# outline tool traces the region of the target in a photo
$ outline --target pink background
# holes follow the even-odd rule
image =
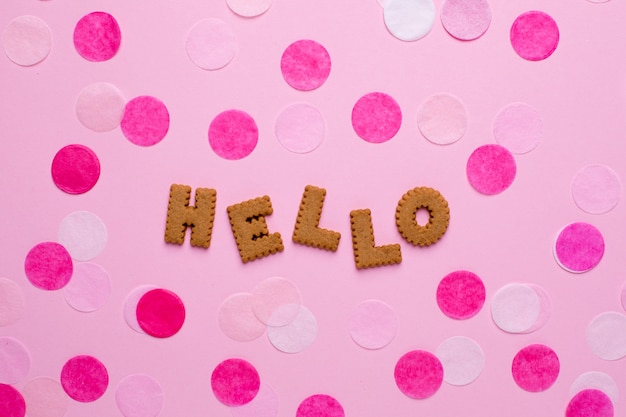
[[[83,2],[3,0],[0,29],[17,16],[32,14],[49,23],[53,38],[52,52],[44,62],[25,69],[0,56],[0,186],[1,196],[0,274],[23,286],[27,313],[19,323],[0,329],[0,334],[18,338],[29,348],[33,359],[29,377],[59,375],[64,362],[77,353],[97,356],[109,369],[110,385],[102,399],[86,404],[72,402],[66,416],[121,415],[115,404],[115,387],[127,374],[148,373],[162,384],[166,396],[162,416],[230,416],[229,409],[217,401],[210,388],[211,371],[224,359],[238,356],[251,362],[280,398],[279,417],[293,416],[300,401],[315,393],[330,394],[341,402],[348,416],[494,416],[564,415],[572,382],[582,373],[595,370],[610,374],[626,396],[625,360],[610,362],[595,357],[584,340],[588,321],[603,311],[622,311],[618,294],[625,281],[626,205],[623,201],[607,215],[588,215],[577,208],[571,197],[570,182],[578,170],[591,163],[607,164],[625,179],[626,67],[623,27],[626,3],[616,0],[600,5],[583,0],[491,2],[493,20],[484,37],[463,43],[446,34],[437,15],[432,32],[420,41],[405,43],[388,34],[377,1],[276,0],[267,14],[249,20],[231,13],[224,1],[118,0]],[[60,292],[45,292],[30,285],[23,272],[24,255],[38,242],[56,240],[59,222],[77,209],[95,212],[107,226],[109,239],[105,250],[94,261],[110,272],[113,294],[103,309],[87,314],[72,310]],[[257,283],[272,275],[290,278],[302,292],[303,302],[318,318],[319,334],[313,346],[293,356],[274,349],[264,336],[246,344],[224,337],[217,324],[217,308],[231,293],[251,291]],[[532,153],[516,156],[518,174],[512,186],[499,196],[483,196],[470,187],[465,174],[466,158],[480,145],[494,142],[491,125],[500,108],[521,100],[538,109],[544,121],[544,141]],[[117,130],[99,134],[86,129],[75,117],[75,101],[82,88],[99,80],[115,84],[127,99],[148,94],[163,100],[171,115],[170,131],[162,142],[150,148],[134,146]],[[477,381],[463,388],[445,384],[427,401],[406,398],[394,384],[393,369],[398,358],[413,348],[434,352],[440,343],[452,336],[470,336],[482,346],[487,364]],[[176,245],[163,243],[169,186],[173,183],[217,189],[217,213],[209,250]],[[397,202],[406,191],[419,185],[437,188],[449,201],[452,223],[443,239],[430,248],[416,248],[402,240],[393,222]],[[124,321],[121,308],[128,292],[145,283],[175,291],[185,303],[188,318],[177,336],[161,340],[134,332]],[[554,315],[544,328],[532,334],[512,335],[500,331],[490,319],[489,300],[500,287],[513,281],[543,285],[552,298]],[[285,252],[242,265],[229,225],[226,206],[269,194],[275,213],[267,219],[270,231],[283,235]],[[554,261],[551,248],[560,228],[573,221],[591,222],[603,233],[607,248],[600,266],[580,276],[566,272]],[[185,36],[198,19],[219,17],[233,27],[239,43],[236,58],[220,71],[204,71],[186,57]],[[416,109],[431,93],[453,93],[465,103],[470,118],[466,135],[454,145],[436,146],[419,134]],[[289,43],[306,37],[325,45],[332,59],[331,75],[321,88],[307,93],[290,88],[280,74],[280,56]],[[384,144],[370,144],[357,137],[349,121],[353,104],[364,94],[378,90],[394,96],[404,113],[399,134]],[[274,137],[274,121],[284,107],[303,100],[318,107],[326,119],[327,131],[323,145],[308,155],[291,154]],[[248,112],[259,126],[259,143],[250,156],[238,161],[223,160],[212,151],[207,140],[208,125],[218,113],[233,108]],[[350,310],[360,302],[375,297],[393,306],[400,322],[396,339],[383,350],[366,351],[351,341],[347,327]],[[509,43],[509,30],[517,15],[536,8],[550,14],[559,25],[561,40],[554,54],[543,62],[528,62],[516,55]],[[469,269],[484,279],[488,300],[478,315],[466,321],[450,320],[438,308],[434,297],[440,278],[456,269]],[[53,184],[49,167],[57,150],[74,142],[94,149],[103,167],[100,181],[84,195],[66,195]],[[84,14],[104,9],[117,19],[123,35],[119,53],[108,62],[90,63],[79,56],[72,43],[73,27]],[[337,253],[292,244],[290,238],[302,193],[308,183],[328,190],[321,225],[343,234]],[[401,243],[403,258],[401,265],[359,271],[355,269],[350,238],[349,210],[371,208],[377,244]],[[526,393],[511,379],[510,364],[517,351],[531,343],[548,344],[562,359],[558,381],[544,393]],[[616,416],[626,410],[623,398],[616,405]]]

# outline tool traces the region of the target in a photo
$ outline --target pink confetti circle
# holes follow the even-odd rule
[[[22,66],[31,66],[40,63],[49,55],[52,44],[52,39],[49,27],[45,22],[37,17],[25,15],[17,17],[10,22],[5,29],[2,36],[2,40],[5,52],[9,59],[16,64]]]
[[[495,119],[493,129],[494,138],[498,144],[505,147],[513,154],[524,154],[529,152],[536,148],[541,142],[543,137],[543,122],[538,111],[529,105],[524,103],[512,103],[503,108],[498,114]]]
[[[604,360],[619,360],[626,357],[626,315],[618,312],[610,311],[598,315],[588,325],[586,333],[586,338],[588,346],[595,355]]]
[[[61,385],[57,380],[47,377],[39,377],[28,381],[22,390],[22,392],[28,411],[29,417],[64,417],[68,408],[69,400]]]
[[[603,214],[609,212],[619,203],[622,193],[622,186],[619,176],[608,166],[596,164],[597,165],[589,165],[580,170],[574,178],[571,186],[573,199],[576,205],[582,210],[591,214]]]
[[[79,121],[87,128],[96,132],[105,132],[113,130],[119,126],[126,106],[126,101],[117,87],[111,84],[104,82],[98,82],[85,87],[79,94],[76,104],[76,114]]]
[[[256,396],[260,388],[260,377],[253,365],[243,359],[235,358],[231,358],[220,363],[214,370],[211,376],[211,386],[214,394],[219,401],[228,406],[240,406],[250,403]]]
[[[411,398],[418,399],[425,399],[435,394],[439,389],[443,381],[443,367],[440,361],[436,356],[429,352],[420,350],[415,350],[407,353],[400,358],[395,366],[394,375],[396,384],[402,393]]]
[[[606,373],[595,371],[590,371],[579,376],[572,385],[569,392],[571,397],[586,389],[597,389],[608,395],[612,402],[616,404],[619,397],[619,389],[617,384],[613,378]]]
[[[111,294],[111,284],[109,276],[105,269],[98,264],[85,262],[75,264],[73,275],[71,280],[63,290],[64,296],[67,302],[70,306],[78,311],[85,312],[92,312],[98,310],[106,304]]]
[[[293,282],[283,277],[270,277],[259,283],[254,289],[252,295],[252,308],[257,318],[263,323],[270,326],[277,327],[288,325],[297,317],[300,311],[301,301],[301,296],[300,292]]]
[[[568,404],[566,411],[566,417],[614,417],[614,407],[610,398],[602,391],[594,389],[587,389],[582,391],[581,391],[572,398]]]
[[[67,250],[73,259],[80,261],[88,261],[98,256],[105,248],[107,241],[107,231],[106,227],[100,218],[93,213],[86,211],[79,211],[68,214],[59,224],[58,240]]]
[[[221,20],[213,18],[209,18],[200,21],[194,25],[187,36],[186,45],[186,49],[188,56],[193,63],[200,68],[207,70],[217,70],[222,68],[229,64],[235,56],[237,49],[237,40],[235,35],[231,28],[228,24]]]
[[[559,40],[559,30],[556,23],[550,15],[540,11],[529,11],[520,15],[514,22],[510,31],[510,40],[513,48],[518,55],[526,60],[535,61],[546,59],[556,50]]]
[[[516,175],[516,163],[514,158],[508,150],[500,145],[488,144],[477,148],[469,157],[466,168],[468,180],[474,189],[483,194],[488,195],[493,195],[501,193],[511,185]]]
[[[286,48],[281,58],[281,71],[284,79],[290,86],[298,90],[307,91],[313,90],[319,87],[326,81],[329,76],[331,68],[331,62],[330,57],[326,49],[316,41],[304,39],[294,42]]]
[[[299,405],[296,413],[296,417],[344,417],[345,413],[341,404],[334,398],[325,394],[315,394],[304,399]]]
[[[560,232],[556,240],[554,253],[558,264],[566,270],[575,273],[582,273],[590,270],[599,264],[603,256],[605,248],[605,243],[602,235],[600,231],[592,225],[584,222],[576,222],[568,225]]]
[[[326,128],[324,118],[317,108],[308,104],[302,103],[297,103],[289,106],[281,112],[276,120],[275,127],[275,134],[280,144],[286,149],[292,152],[301,154],[310,152],[318,148],[324,139]]]
[[[317,336],[318,328],[316,319],[313,313],[306,307],[300,305],[297,315],[290,324],[279,327],[267,327],[267,335],[270,342],[275,348],[282,352],[291,354],[301,352],[313,344]],[[295,306],[291,305],[283,305],[274,313],[281,317],[285,317],[291,314]]]
[[[255,17],[261,15],[267,11],[270,7],[272,3],[272,0],[226,0],[228,7],[236,14],[240,16],[247,17]]]
[[[165,338],[170,337],[177,333],[181,328],[185,319],[185,309],[182,300],[174,293],[165,289],[155,289],[147,292],[143,295],[137,304],[136,314],[139,326],[149,335],[159,338]]]
[[[93,402],[100,398],[105,392],[108,386],[109,380],[109,376],[106,368],[97,358],[87,355],[79,355],[68,360],[64,365],[62,369],[60,378],[62,387],[69,396],[73,399],[80,402]]]
[[[111,15],[105,12],[98,11],[86,15],[79,20],[74,30],[73,38],[75,47],[78,53],[84,58],[90,61],[99,62],[109,60],[118,52],[121,42],[121,32],[118,24],[115,18]]]
[[[356,344],[366,349],[380,349],[388,345],[394,338],[397,332],[397,318],[393,309],[387,304],[378,300],[367,300],[356,306],[352,311],[349,320],[349,328],[350,336]]]
[[[25,308],[24,299],[21,287],[11,280],[4,278],[0,278],[0,326],[7,326],[15,323],[23,317]]]
[[[485,301],[486,295],[486,291],[482,280],[475,274],[469,271],[459,270],[446,275],[440,282],[437,289],[436,297],[438,306],[445,315],[453,319],[462,320],[470,318],[476,315],[481,309]]]
[[[10,337],[0,337],[0,383],[14,384],[23,381],[27,376],[30,370],[31,364],[31,359],[29,351],[21,342],[14,338]]]
[[[436,355],[441,362],[444,369],[444,380],[451,385],[459,386],[463,386],[471,383],[479,377],[483,370],[485,361],[482,349],[478,343],[472,339],[465,337],[457,336],[445,340],[436,350]]]
[[[82,194],[92,189],[98,181],[100,174],[100,163],[96,154],[89,148],[85,146],[77,144],[72,144],[61,148],[56,154],[52,162],[51,172],[52,178],[56,186],[63,191],[69,194]]]
[[[24,266],[26,275],[30,282],[36,287],[45,290],[57,290],[63,288],[70,281],[73,271],[73,265],[71,257],[69,253],[64,246],[54,242],[43,242],[34,246],[28,253],[26,257]]]
[[[435,18],[435,5],[433,0],[386,0],[384,7],[384,12],[383,16],[385,25],[390,33],[395,37],[403,41],[413,41],[418,40],[426,36],[431,30],[434,24]]]
[[[24,417],[26,412],[26,403],[21,393],[10,385],[0,383],[0,416],[5,417]]]
[[[249,155],[256,147],[258,140],[258,128],[253,118],[245,112],[233,109],[222,112],[215,117],[210,124],[208,133],[209,143],[214,152],[224,159],[233,160],[239,160]]]
[[[528,392],[539,392],[544,391],[551,387],[558,377],[560,370],[560,362],[558,357],[554,351],[547,346],[539,344],[533,344],[521,349],[515,356],[512,363],[512,374],[515,381],[518,386]]]
[[[401,110],[397,102],[390,96],[381,92],[372,92],[361,97],[354,106],[352,112],[352,124],[355,131],[359,137],[368,142],[373,143],[381,143],[390,140],[398,131],[401,125],[402,119],[402,115]]]
[[[487,30],[490,25],[492,17],[491,9],[487,0],[446,0],[443,5],[441,11],[441,21],[446,31],[455,38],[468,41],[474,40],[482,36]]]
[[[123,116],[121,122],[121,128],[124,135],[130,142],[140,146],[152,146],[160,142],[166,135],[169,129],[170,119],[169,113],[163,102],[156,98],[151,96],[140,96],[133,99],[126,104]]]
[[[120,381],[116,389],[115,398],[118,408],[125,417],[156,417],[162,410],[164,400],[164,396],[162,388],[158,381],[148,375],[140,374],[134,374],[126,377]]]
[[[157,289],[157,287],[152,285],[145,285],[136,288],[129,293],[126,298],[124,302],[123,313],[125,320],[129,326],[134,330],[139,333],[145,333],[139,324],[137,320],[137,304],[144,294],[151,290]]]
[[[269,385],[261,383],[259,391],[253,400],[246,404],[235,407],[231,407],[231,414],[235,417],[277,417],[279,410],[279,399],[275,390]]]
[[[237,293],[226,299],[220,307],[218,313],[218,324],[223,333],[228,337],[237,341],[251,341],[256,339],[262,335],[265,331],[266,325],[259,320],[255,314],[253,308],[254,298],[252,294],[246,293]]]
[[[441,145],[445,145],[454,143],[461,139],[465,133],[467,126],[467,114],[464,104],[456,97],[446,93],[431,95],[419,108],[417,118],[419,129],[426,139],[433,143]]]

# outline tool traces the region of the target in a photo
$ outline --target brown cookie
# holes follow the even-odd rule
[[[369,268],[393,264],[399,264],[402,260],[400,244],[392,244],[380,246],[375,245],[370,209],[364,209],[362,210],[355,210],[350,212],[354,258],[357,269]]]
[[[184,243],[185,234],[187,227],[191,227],[191,233],[190,244],[193,246],[209,248],[215,214],[216,198],[216,190],[207,188],[197,188],[195,194],[195,206],[189,206],[191,194],[191,187],[185,185],[173,184],[170,188],[170,192],[164,239],[167,243],[171,243],[181,245]]]
[[[396,214],[396,224],[399,232],[405,240],[417,246],[428,246],[438,241],[445,233],[449,224],[450,216],[448,204],[444,198],[437,190],[426,187],[417,187],[404,194],[397,207]],[[429,220],[427,224],[423,226],[419,225],[416,220],[416,212],[421,208],[426,208],[429,212]]]
[[[303,194],[298,213],[292,239],[296,243],[325,250],[336,251],[338,247],[341,235],[337,232],[325,229],[319,228],[319,224],[320,220],[326,193],[325,189],[316,187],[311,185],[307,185]]]

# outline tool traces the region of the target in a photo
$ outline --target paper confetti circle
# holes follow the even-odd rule
[[[543,121],[538,111],[529,105],[524,103],[512,103],[503,108],[498,114],[495,119],[493,127],[493,134],[495,139],[498,144],[505,147],[513,154],[525,154],[535,149],[541,142],[543,138]]]
[[[103,82],[98,82],[87,86],[79,94],[76,104],[76,114],[78,119],[84,126],[93,131],[98,132],[105,132],[113,130],[119,126],[123,116],[126,103],[126,101],[117,87],[109,83]]]
[[[111,291],[111,282],[108,274],[104,268],[98,264],[87,262],[81,262],[74,265],[74,269],[72,278],[68,284],[63,289],[63,293],[66,300],[69,305],[78,311],[85,312],[92,312],[97,310],[104,306],[110,297]]]
[[[157,288],[147,292],[138,300],[136,311],[137,321],[142,330],[152,336],[159,338],[167,338],[176,334],[182,327],[186,316],[184,304],[180,298],[174,292],[164,289]]]
[[[341,404],[334,398],[325,394],[316,394],[307,398],[300,403],[296,412],[296,417],[344,417],[345,413]]]
[[[597,228],[590,224],[582,222],[576,222],[568,225],[560,231],[555,243],[554,253],[557,263],[567,271],[575,273],[581,273],[589,271],[598,265],[604,255],[605,247],[605,243],[602,234]]]
[[[124,136],[131,142],[136,145],[145,147],[154,145],[163,140],[169,130],[170,116],[165,104],[157,98],[150,96],[140,96],[133,99],[126,104],[123,116],[120,125]]]
[[[433,143],[441,145],[445,145],[454,143],[461,139],[465,133],[468,121],[467,113],[464,104],[456,97],[446,93],[441,93],[430,96],[419,108],[417,117],[419,129],[426,139]]]
[[[551,16],[541,11],[529,11],[520,15],[514,22],[510,30],[510,40],[513,48],[518,55],[526,60],[535,61],[546,59],[556,50],[559,40],[559,30],[556,23]]]
[[[59,225],[58,240],[67,250],[73,259],[80,261],[88,261],[93,259],[99,255],[105,248],[107,241],[107,231],[106,227],[100,218],[93,213],[86,211],[76,211],[66,216]]]
[[[73,38],[75,48],[80,55],[87,60],[97,62],[106,61],[114,57],[120,48],[121,40],[121,33],[120,28],[115,18],[111,15],[105,12],[97,11],[88,14],[81,18],[75,26]]]
[[[69,399],[58,380],[48,377],[37,377],[27,382],[22,389],[22,393],[28,409],[28,413],[29,417],[62,417],[65,415],[69,405]]]
[[[487,0],[447,0],[442,4],[441,15],[441,21],[445,29],[449,34],[458,39],[468,41],[474,40],[482,36],[487,30],[491,22],[492,16],[490,5]]]
[[[227,5],[232,11],[238,15],[245,17],[254,17],[259,16],[266,12],[271,6],[273,0],[226,0]]]
[[[387,0],[384,9],[384,21],[387,28],[394,37],[403,41],[413,41],[418,40],[426,36],[431,30],[434,24],[435,16],[435,7],[432,0]]]
[[[304,350],[313,344],[317,336],[318,328],[316,319],[312,312],[304,306],[300,306],[298,310],[298,314],[289,324],[279,327],[268,327],[267,330],[268,339],[273,346],[280,351],[286,353],[297,353]],[[278,317],[284,317],[295,309],[293,305],[283,305],[277,311]],[[285,309],[288,313],[283,313]]]
[[[254,296],[249,293],[238,293],[232,295],[222,303],[218,312],[218,323],[220,328],[225,335],[230,338],[237,341],[251,341],[256,339],[262,335],[265,331],[266,325],[259,320],[255,314],[253,308]]]
[[[599,390],[593,389],[587,389],[580,392],[573,397],[568,404],[565,415],[568,417],[614,417],[614,406],[610,399],[606,394]]]
[[[31,66],[40,63],[49,55],[52,44],[52,37],[48,25],[38,17],[25,15],[17,17],[8,24],[3,32],[2,39],[4,50],[9,59],[19,66]]]
[[[144,294],[151,290],[157,289],[157,287],[152,285],[144,285],[136,288],[131,291],[127,296],[124,302],[123,310],[123,314],[126,322],[132,329],[139,333],[145,333],[139,324],[137,320],[137,315],[136,313],[138,301],[142,298]]]
[[[444,370],[440,361],[436,356],[429,352],[421,350],[415,350],[405,353],[398,361],[394,370],[394,376],[396,384],[402,393],[411,398],[418,399],[425,399],[435,394],[439,389],[443,381]]]
[[[457,336],[445,340],[437,349],[435,354],[442,364],[444,371],[444,381],[452,385],[459,386],[463,386],[471,383],[479,377],[484,368],[485,361],[482,349],[478,343],[472,339],[467,337]]]
[[[0,337],[0,383],[13,384],[23,381],[27,376],[30,370],[31,364],[31,359],[29,351],[21,342],[14,338],[10,337]]]
[[[508,284],[497,291],[492,300],[491,305],[491,313],[494,323],[502,330],[509,333],[528,333],[537,330],[546,323],[550,315],[551,309],[551,304],[548,296],[542,288],[533,285],[519,284]]]
[[[387,304],[378,300],[366,300],[355,307],[352,311],[349,318],[349,328],[350,336],[356,344],[366,349],[380,349],[388,345],[396,336],[398,324],[396,315],[393,309]]]
[[[106,368],[97,358],[87,355],[80,355],[71,358],[63,366],[60,377],[61,385],[70,398],[80,402],[92,402],[100,398],[105,392],[108,386],[109,380],[109,376]]]
[[[481,309],[484,303],[486,295],[486,291],[482,280],[475,274],[469,271],[459,270],[446,275],[440,282],[437,289],[436,297],[438,306],[445,315],[453,319],[462,320],[470,318],[476,315]]]
[[[227,110],[217,115],[212,121],[209,127],[208,136],[210,146],[217,155],[225,159],[232,160],[239,160],[249,155],[256,147],[258,140],[258,128],[253,118],[245,112],[238,110]]]
[[[593,353],[600,358],[604,360],[618,360],[626,356],[626,315],[616,312],[605,312],[595,317],[590,323],[587,328],[586,337],[587,343]]]
[[[259,283],[254,289],[252,295],[252,309],[257,318],[263,323],[269,326],[276,327],[280,327],[290,324],[298,315],[300,311],[301,301],[301,296],[300,292],[293,282],[283,277],[270,277]]]
[[[619,389],[614,379],[606,373],[595,371],[590,371],[579,376],[574,382],[570,388],[570,396],[573,397],[580,392],[587,389],[597,389],[609,396],[614,405],[617,403],[619,396]]]
[[[402,112],[397,102],[390,96],[381,92],[372,92],[361,97],[354,106],[352,112],[352,126],[359,137],[368,142],[373,143],[381,143],[390,140],[398,131],[401,125],[402,119]]]
[[[318,148],[324,139],[325,135],[326,127],[323,116],[317,108],[309,104],[303,103],[295,103],[283,109],[276,119],[275,126],[275,135],[281,145],[286,149],[292,152],[301,154],[310,152]]]
[[[498,194],[506,190],[511,185],[515,178],[517,169],[515,160],[511,153],[505,148],[499,145],[489,144],[477,148],[469,157],[466,168],[468,180],[474,189],[479,192],[486,195],[493,195]]]
[[[237,49],[237,40],[235,35],[230,26],[222,20],[212,18],[202,20],[195,24],[187,35],[186,45],[186,49],[188,56],[193,63],[200,68],[207,70],[217,70],[222,68],[229,64],[235,56]]]
[[[224,361],[217,365],[211,376],[211,387],[215,396],[219,401],[228,406],[241,406],[250,403],[258,394],[260,387],[260,377],[254,366],[245,360],[237,358],[232,358]]]
[[[571,186],[573,199],[577,206],[582,210],[591,214],[603,214],[612,210],[620,201],[622,194],[622,187],[620,178],[612,169],[604,165],[597,164],[586,166],[577,173],[574,178]]]
[[[73,265],[71,257],[69,253],[64,246],[55,242],[42,242],[33,247],[28,253],[26,257],[24,267],[26,275],[30,282],[36,287],[45,290],[57,290],[62,288],[68,283],[72,276],[73,270]]]
[[[7,417],[24,417],[26,412],[26,404],[24,398],[21,393],[10,385],[0,383],[0,416]]]
[[[0,278],[0,326],[7,326],[15,323],[23,317],[25,308],[24,299],[21,287],[11,280],[6,278]]]
[[[512,363],[512,372],[513,378],[518,386],[526,391],[533,392],[539,392],[544,391],[551,387],[558,377],[560,370],[560,362],[558,357],[554,351],[547,346],[539,344],[533,344],[521,349],[515,356]]]
[[[125,417],[156,417],[162,410],[164,399],[164,395],[160,383],[150,376],[142,374],[134,374],[126,377],[120,381],[116,389],[115,398],[118,408]]]
[[[72,144],[61,148],[56,154],[52,162],[51,171],[52,178],[56,186],[63,191],[69,194],[82,194],[92,189],[97,182],[100,176],[100,163],[96,154],[89,148],[85,146],[77,144]]]
[[[330,74],[331,68],[331,63],[330,56],[325,48],[317,42],[312,40],[304,39],[291,43],[285,50],[281,58],[281,71],[284,79],[290,86],[298,90],[307,91],[313,90],[318,88],[326,81]]]

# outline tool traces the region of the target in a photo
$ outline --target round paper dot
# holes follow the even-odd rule
[[[430,32],[433,26],[435,18],[435,7],[432,0],[387,0],[384,9],[384,21],[387,28],[392,35],[397,38],[404,41],[414,41],[422,38]]]
[[[419,128],[421,132],[430,142],[441,145],[451,144],[462,138],[465,133],[467,126],[467,113],[465,107],[461,101],[452,95],[443,93],[434,95],[430,97],[423,103],[418,111],[417,119]]]
[[[580,392],[573,397],[569,403],[566,410],[566,417],[614,417],[614,407],[609,397],[601,391],[593,389],[588,389]]]
[[[540,310],[535,324],[525,331],[524,333],[528,333],[533,332],[543,327],[548,322],[551,317],[552,313],[552,304],[551,299],[549,295],[544,288],[539,286],[535,284],[528,284],[528,286],[535,291],[539,301]]]
[[[526,60],[535,61],[546,59],[556,50],[559,40],[559,31],[556,22],[546,13],[539,11],[529,11],[520,15],[514,22],[510,31],[510,40],[513,48],[518,55]]]
[[[309,397],[302,401],[298,407],[296,414],[296,417],[344,417],[345,413],[341,404],[334,398],[328,395],[322,394],[317,394]]]
[[[211,18],[202,20],[195,24],[187,36],[186,43],[186,50],[189,57],[192,62],[199,67],[206,70],[216,70],[224,67],[232,61],[237,51],[237,40],[234,33],[229,25],[223,21],[215,18]]]
[[[125,300],[123,309],[123,313],[125,320],[130,327],[137,332],[141,333],[145,333],[139,324],[137,320],[137,316],[136,311],[138,302],[148,291],[156,289],[157,287],[150,285],[144,285],[136,288],[130,292],[127,296]]]
[[[303,103],[299,103],[288,106],[280,113],[275,124],[275,134],[280,144],[286,149],[292,152],[301,154],[310,152],[319,147],[325,136],[325,122],[323,116],[317,108],[311,105]]]
[[[256,396],[260,388],[260,377],[253,365],[243,359],[231,358],[220,363],[214,370],[211,376],[211,386],[214,394],[219,401],[228,406],[240,406],[251,402]]]
[[[619,390],[616,383],[612,377],[603,372],[591,371],[592,372],[587,372],[581,375],[575,380],[570,389],[570,396],[573,397],[581,391],[588,389],[597,389],[608,395],[613,403],[617,403],[619,396]]]
[[[301,299],[300,291],[290,280],[280,277],[272,277],[264,280],[257,285],[253,291],[252,308],[256,316],[261,322],[270,326],[283,326],[289,324],[296,318],[300,311]]]
[[[600,231],[592,225],[584,222],[578,222],[567,225],[559,234],[556,241],[554,250],[555,258],[558,264],[569,272],[578,273],[582,273],[590,270],[599,264],[603,256],[605,248],[604,240]]]
[[[223,333],[228,337],[237,341],[251,341],[257,339],[265,332],[266,326],[258,319],[253,310],[253,306],[254,297],[248,293],[240,293],[229,296],[220,307],[218,313],[218,323]]]
[[[253,118],[248,114],[239,110],[227,110],[217,115],[210,124],[208,133],[209,143],[214,152],[222,158],[230,160],[236,160],[241,159],[249,155],[256,147],[258,140],[258,128]]]
[[[275,417],[278,415],[279,407],[279,402],[278,395],[271,386],[261,383],[258,393],[253,400],[246,404],[235,407],[231,407],[231,413],[233,417]]]
[[[487,30],[491,22],[492,16],[490,5],[487,0],[446,0],[443,5],[441,11],[441,20],[445,29],[449,34],[458,39],[467,41],[474,40],[482,36]]]
[[[271,7],[272,0],[226,0],[227,5],[232,11],[238,15],[245,17],[255,17],[261,15],[267,11]]]
[[[536,148],[541,142],[543,137],[543,122],[538,111],[529,105],[524,103],[512,103],[502,109],[498,114],[495,119],[493,130],[494,137],[497,143],[506,148],[513,154],[524,154],[529,152]]]
[[[352,125],[357,135],[366,141],[372,143],[378,143],[385,142],[392,138],[399,130],[402,120],[402,115],[401,110],[397,102],[390,96],[384,93],[378,92],[372,92],[361,97],[354,106],[352,112]]]
[[[99,265],[92,263],[77,263],[74,267],[73,275],[71,280],[63,290],[64,296],[68,304],[75,309],[82,312],[90,312],[95,311],[104,306],[110,297],[111,291],[111,283],[108,273]]]
[[[586,334],[587,343],[594,354],[604,360],[618,360],[626,356],[626,315],[616,312],[605,312],[595,317],[588,326]]]
[[[28,417],[63,417],[66,413],[69,404],[69,400],[62,387],[58,381],[48,377],[39,377],[28,381],[23,388],[22,392],[28,411]]]
[[[290,86],[298,90],[307,91],[313,90],[321,86],[327,79],[330,73],[331,67],[331,62],[330,57],[326,49],[316,41],[305,39],[294,42],[286,48],[281,58],[281,71],[284,79]]]
[[[98,82],[85,87],[79,94],[76,104],[76,114],[79,121],[86,127],[96,132],[104,132],[113,130],[119,126],[127,103],[118,88],[111,84],[104,82]]]
[[[15,323],[23,317],[25,307],[23,294],[20,286],[13,281],[6,278],[0,278],[0,326],[7,326]]]
[[[73,40],[75,48],[80,55],[87,60],[97,62],[105,61],[110,59],[118,52],[121,41],[121,32],[118,24],[114,17],[107,13],[98,11],[86,15],[79,20],[74,30]]]
[[[526,391],[533,392],[538,392],[545,391],[553,385],[559,375],[560,369],[560,362],[558,357],[554,351],[547,346],[539,344],[533,344],[521,349],[515,356],[512,363],[512,374],[514,379],[518,386]]]
[[[125,417],[155,417],[160,413],[163,406],[164,396],[162,388],[158,381],[147,375],[141,374],[134,374],[126,377],[120,381],[116,389],[115,397],[118,408]]]
[[[270,343],[278,350],[285,353],[297,353],[304,350],[313,344],[317,336],[317,322],[313,313],[304,306],[300,306],[298,314],[292,322],[285,326],[279,327],[268,327],[267,332]],[[285,309],[292,312],[292,306],[282,306],[277,311],[278,316],[285,316],[280,310]]]
[[[152,146],[160,142],[166,135],[169,129],[170,119],[169,113],[163,102],[156,98],[151,96],[140,96],[133,99],[126,104],[123,116],[120,124],[124,136],[132,143],[139,146]]]
[[[444,371],[444,381],[452,385],[461,386],[469,384],[478,378],[483,371],[485,362],[483,352],[479,344],[472,339],[465,337],[453,337],[446,340],[440,345],[436,351],[437,358],[441,361]]]
[[[62,387],[69,396],[73,399],[80,402],[93,402],[100,398],[105,392],[108,386],[109,378],[107,370],[103,364],[97,359],[91,356],[85,355],[79,355],[68,360],[64,365],[62,369],[60,378]]]
[[[591,214],[603,214],[609,212],[617,205],[621,198],[622,192],[622,186],[619,176],[609,167],[602,165],[590,165],[585,167],[576,174],[572,183],[572,194],[574,201],[579,208],[584,211]]]
[[[73,264],[69,252],[61,245],[54,242],[42,242],[33,247],[28,253],[26,257],[24,266],[26,275],[30,282],[36,287],[45,290],[57,290],[64,287],[70,281],[73,271]]]
[[[85,146],[76,144],[72,144],[64,147],[57,152],[52,162],[51,172],[52,178],[56,186],[63,191],[70,194],[82,194],[92,189],[98,181],[100,174],[100,163],[96,154],[89,148]]]
[[[493,321],[501,330],[511,333],[523,333],[532,329],[540,316],[541,304],[537,293],[529,286],[521,284],[510,284],[501,288],[494,296],[491,303],[491,312]]]
[[[5,29],[2,38],[4,49],[7,56],[13,63],[23,66],[32,66],[44,60],[50,52],[52,44],[52,39],[49,27],[44,21],[34,16],[21,16],[12,20]]]
[[[26,378],[30,370],[31,361],[30,354],[26,347],[19,340],[9,337],[0,337],[0,383],[13,384],[20,382]]]
[[[402,393],[411,398],[418,399],[424,399],[429,397],[436,393],[442,384],[444,371],[441,363],[437,357],[429,352],[418,350],[414,350],[403,355],[398,361],[395,367],[394,376],[396,384]]]
[[[397,332],[397,318],[393,309],[387,304],[378,300],[367,300],[356,306],[352,311],[349,320],[349,326],[350,336],[356,344],[366,349],[380,349],[388,345],[394,338]]]
[[[486,295],[486,291],[482,280],[475,274],[469,271],[459,270],[446,275],[440,282],[437,289],[436,297],[438,306],[445,315],[453,319],[462,320],[470,318],[476,315],[481,309],[484,303]]]
[[[105,226],[101,219],[91,212],[85,211],[77,211],[66,216],[60,223],[58,235],[58,240],[67,250],[73,259],[80,261],[88,261],[98,256],[102,251],[106,245],[107,239],[107,231]]]
[[[499,145],[492,144],[490,145],[484,145],[476,149],[471,155],[468,160],[466,169],[468,179],[473,188],[482,194],[491,195],[499,194],[508,188],[512,183],[516,174],[516,165],[515,160],[511,153],[505,148]]]
[[[26,404],[22,394],[14,388],[12,386],[0,383],[0,400],[0,415],[4,417],[24,417],[26,412]]]
[[[185,319],[185,309],[182,300],[174,293],[168,290],[162,289],[154,289],[145,293],[138,302],[136,311],[138,324],[146,333],[154,337],[163,338],[171,337],[181,329]]]

